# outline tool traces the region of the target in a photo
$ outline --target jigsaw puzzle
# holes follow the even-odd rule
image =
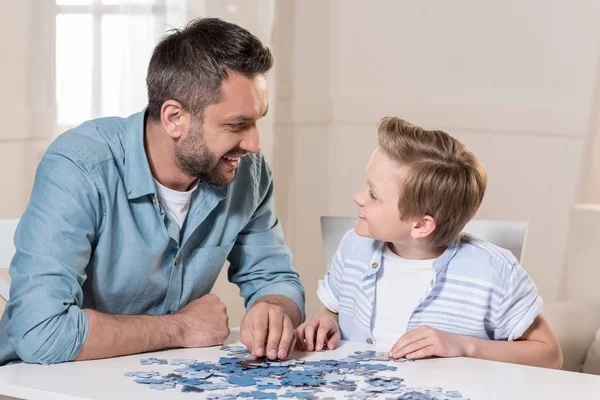
[[[407,359],[389,360],[386,354],[373,351],[357,352],[347,357],[337,360],[304,361],[300,360],[270,361],[265,358],[259,359],[253,358],[244,346],[222,346],[221,350],[228,354],[216,363],[199,362],[191,359],[173,359],[170,365],[175,367],[172,373],[162,374],[156,371],[127,372],[124,376],[133,378],[136,383],[148,385],[150,389],[161,390],[179,389],[187,393],[202,393],[209,399],[215,400],[292,398],[301,399],[333,399],[332,395],[325,395],[324,391],[335,391],[335,398],[343,397],[347,399],[373,399],[378,398],[412,400],[447,400],[464,399],[459,391],[445,391],[441,388],[421,388],[408,386],[402,378],[384,376],[385,371],[396,371],[394,363],[415,362]],[[141,365],[167,365],[167,359],[150,358],[141,360]]]

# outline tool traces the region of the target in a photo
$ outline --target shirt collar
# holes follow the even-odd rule
[[[156,188],[148,161],[144,143],[145,133],[145,125],[147,118],[147,107],[141,113],[134,114],[130,117],[126,128],[125,137],[125,156],[124,160],[125,168],[125,182],[129,200],[135,199],[150,194],[156,195]],[[228,195],[230,185],[220,186],[204,183],[211,188],[219,201],[225,199]]]
[[[125,176],[125,182],[127,189],[128,199],[135,199],[150,194],[155,194],[156,190],[152,174],[148,162],[144,144],[145,130],[145,124],[147,116],[147,109],[144,109],[142,112],[132,115],[125,131],[125,156],[124,160]]]
[[[459,248],[459,245],[463,235],[462,233],[460,238],[456,241],[447,247],[447,248],[438,258],[433,261],[433,267],[435,271],[439,271],[446,267],[450,261],[456,254]],[[377,241],[371,261],[371,273],[376,272],[381,264],[386,243],[387,242],[381,241]],[[373,265],[376,263],[378,265]]]
[[[448,246],[446,250],[433,262],[433,266],[436,271],[438,271],[446,267],[450,261],[456,254],[458,250],[461,239],[460,238]]]

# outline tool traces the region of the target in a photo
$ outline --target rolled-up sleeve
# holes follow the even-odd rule
[[[19,224],[15,237],[16,253],[10,267],[12,281],[9,301],[6,308],[8,315],[7,331],[9,339],[19,357],[26,362],[48,364],[73,360],[80,351],[87,337],[88,327],[87,314],[81,309],[83,302],[82,286],[86,278],[86,267],[89,262],[97,225],[101,219],[99,195],[89,171],[80,164],[63,155],[46,153],[38,168],[29,204]]]
[[[345,247],[349,237],[354,230],[349,230],[344,236],[340,242],[331,262],[330,270],[327,272],[323,280],[318,281],[318,286],[317,295],[323,306],[332,312],[337,313],[339,312],[339,290],[342,279],[343,271],[343,256],[345,252]]]
[[[258,187],[257,194],[259,198],[258,205],[250,220],[238,235],[233,248],[228,257],[230,264],[228,275],[229,281],[236,284],[240,287],[240,294],[245,300],[245,305],[247,309],[260,298],[270,295],[279,295],[289,298],[298,306],[304,321],[305,315],[305,292],[297,271],[292,267],[292,257],[284,239],[281,225],[274,212],[273,182],[270,169],[261,156],[261,165],[257,183]]]
[[[515,340],[521,337],[532,324],[537,316],[541,313],[543,302],[537,291],[536,285],[524,269],[520,265],[516,264],[511,268],[504,290],[504,294],[502,303],[498,311],[494,331],[494,336],[496,340]]]

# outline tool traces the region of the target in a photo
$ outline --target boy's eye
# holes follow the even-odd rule
[[[368,193],[370,198],[374,200],[376,200],[377,199],[371,189],[370,191],[369,189]]]

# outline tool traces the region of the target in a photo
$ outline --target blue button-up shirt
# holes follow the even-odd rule
[[[182,230],[160,204],[144,148],[145,112],[126,118],[105,118],[87,122],[57,138],[49,148],[39,165],[29,203],[15,234],[16,254],[10,266],[12,282],[9,301],[0,323],[0,365],[15,359],[45,364],[73,360],[86,340],[89,322],[84,307],[111,314],[173,314],[192,301],[210,292],[226,260],[230,261],[228,279],[238,285],[247,307],[265,295],[283,295],[295,302],[304,316],[304,289],[291,263],[291,256],[284,240],[280,224],[274,213],[273,183],[271,171],[261,154],[250,154],[242,158],[235,181],[227,187],[217,187],[202,181],[193,193],[189,212]]]

